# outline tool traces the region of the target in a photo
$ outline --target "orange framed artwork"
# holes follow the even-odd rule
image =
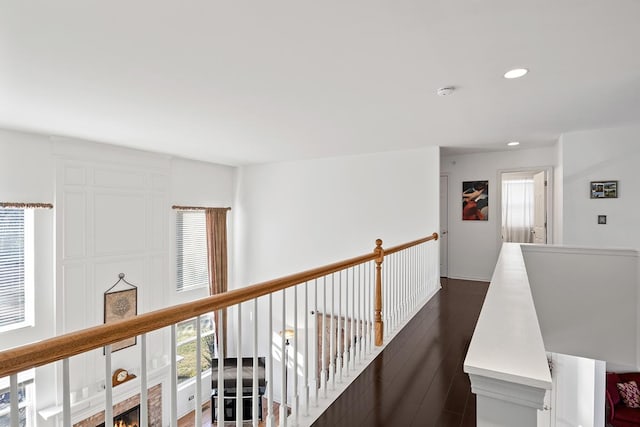
[[[489,216],[489,182],[486,180],[482,181],[464,181],[462,191],[462,220],[487,221]]]

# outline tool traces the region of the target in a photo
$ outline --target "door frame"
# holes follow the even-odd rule
[[[449,256],[450,252],[449,247],[449,240],[450,206],[449,201],[450,197],[449,174],[447,173],[440,173],[439,184],[439,188],[442,183],[442,178],[446,178],[447,182],[446,201],[446,206],[447,210],[446,214],[447,228],[447,245],[445,251],[446,251],[447,265],[447,278],[449,275]],[[442,230],[442,209],[439,205],[439,225],[438,229],[440,234]],[[440,267],[440,255],[441,251],[439,248],[438,256],[439,260],[438,267]],[[442,271],[439,271],[439,277],[442,277]],[[441,196],[439,193],[439,202]]]
[[[546,207],[547,233],[546,245],[553,244],[553,240],[554,223],[553,219],[554,205],[554,178],[553,174],[554,170],[553,166],[540,166],[538,167],[527,167],[503,169],[498,169],[496,182],[498,183],[496,190],[497,198],[496,219],[497,217],[496,231],[498,247],[501,247],[502,243],[502,174],[507,173],[545,171],[547,183],[546,189],[546,196],[547,200]]]

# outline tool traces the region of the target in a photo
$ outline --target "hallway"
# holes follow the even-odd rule
[[[443,287],[395,338],[375,360],[312,426],[317,427],[395,426],[448,427],[475,426],[475,396],[471,393],[469,380],[462,367],[465,356],[489,283],[450,279],[442,279]]]

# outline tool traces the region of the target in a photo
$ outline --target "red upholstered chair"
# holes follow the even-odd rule
[[[622,400],[617,387],[617,383],[622,383],[631,381],[635,381],[640,388],[640,372],[620,373],[607,372],[606,377],[606,385],[607,417],[607,422],[614,427],[640,427],[640,408],[630,408],[626,406]]]

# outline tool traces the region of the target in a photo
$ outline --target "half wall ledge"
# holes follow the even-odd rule
[[[477,427],[537,426],[537,410],[543,409],[545,392],[551,389],[552,382],[543,341],[520,244],[504,243],[464,363],[464,370],[470,377],[473,392],[477,395]]]

